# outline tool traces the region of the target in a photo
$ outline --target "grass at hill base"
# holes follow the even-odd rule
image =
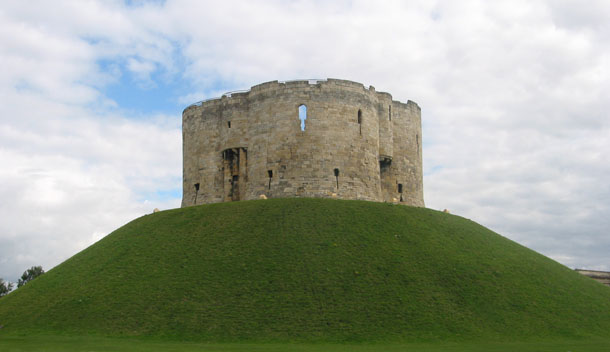
[[[606,339],[576,340],[562,340],[526,342],[494,342],[484,341],[453,343],[448,342],[428,343],[372,344],[363,343],[359,344],[332,344],[274,343],[261,344],[247,343],[209,343],[166,341],[148,338],[109,338],[85,336],[3,336],[0,340],[0,350],[10,352],[93,352],[97,351],[112,352],[156,352],[255,352],[409,352],[562,352],[605,352],[610,350],[610,340]]]
[[[144,336],[166,339],[217,342],[310,342],[339,343],[427,341],[516,341],[559,338],[564,339],[610,337],[610,289],[467,219],[427,209],[368,202],[325,199],[271,199],[199,206],[153,213],[134,220],[27,285],[0,299],[0,337],[17,334],[88,335],[125,337]]]

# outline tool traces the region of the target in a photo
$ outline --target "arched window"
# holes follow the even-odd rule
[[[305,131],[305,121],[307,118],[307,109],[306,105],[302,104],[301,104],[298,109],[298,116],[301,122],[301,131]]]

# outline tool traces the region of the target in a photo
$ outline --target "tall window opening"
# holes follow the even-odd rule
[[[307,118],[307,109],[306,105],[303,104],[299,106],[298,111],[298,115],[301,122],[301,131],[305,131],[305,121]]]
[[[360,136],[362,133],[362,112],[359,108],[358,112],[357,121],[359,125]]]
[[[227,124],[228,124],[228,128],[231,128],[231,121],[228,121]]]
[[[416,136],[416,140],[417,154],[419,154],[419,148],[420,150],[419,143],[419,137],[417,133]]]
[[[388,106],[388,112],[389,120],[390,122],[392,118],[391,107],[392,106]]]
[[[273,172],[272,170],[268,170],[268,179],[269,177],[268,184],[268,189],[270,190],[272,178],[273,176]]]
[[[339,187],[338,177],[339,175],[339,170],[340,169],[336,168],[334,170],[334,175],[336,179],[336,186],[338,190]]]

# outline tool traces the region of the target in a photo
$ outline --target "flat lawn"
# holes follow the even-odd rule
[[[288,343],[284,344],[272,343],[251,344],[219,343],[199,343],[123,338],[110,338],[82,336],[5,336],[0,335],[0,352],[41,351],[49,352],[60,351],[64,352],[75,351],[185,351],[224,352],[258,351],[273,352],[277,351],[300,352],[316,352],[320,351],[331,352],[376,352],[413,351],[432,352],[441,351],[456,352],[460,351],[511,352],[517,351],[522,352],[534,351],[539,352],[552,351],[573,352],[584,351],[582,352],[610,351],[610,340],[599,339],[589,340],[565,340],[526,342],[478,342],[456,343],[443,343],[385,344],[381,343],[373,344],[316,344]]]

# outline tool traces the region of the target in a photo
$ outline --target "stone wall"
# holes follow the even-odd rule
[[[320,81],[269,82],[254,86],[249,91],[229,94],[187,107],[183,113],[183,195],[182,206],[228,201],[256,199],[263,195],[269,198],[280,197],[330,197],[376,201],[391,201],[395,198],[405,205],[424,206],[423,196],[421,130],[421,111],[417,103],[393,101],[390,94],[375,91],[374,87],[365,88],[362,84],[343,80],[329,79]],[[300,105],[306,105],[305,129],[301,130]]]
[[[610,286],[610,272],[599,271],[582,269],[574,269],[581,274],[591,278],[605,285]]]

